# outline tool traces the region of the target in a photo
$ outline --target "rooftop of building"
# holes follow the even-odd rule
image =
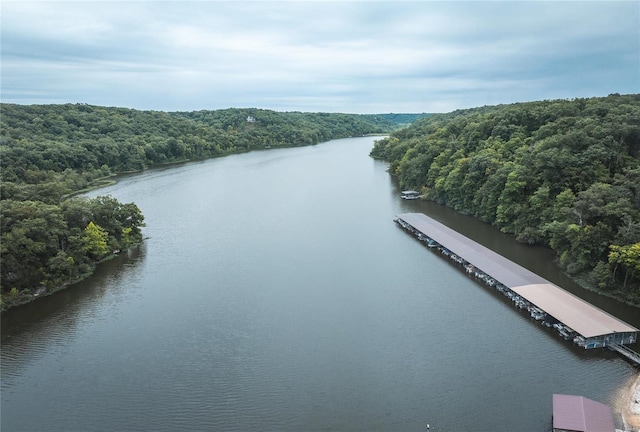
[[[615,427],[612,412],[610,406],[592,400],[582,396],[555,394],[553,396],[553,430],[584,432],[615,432]]]

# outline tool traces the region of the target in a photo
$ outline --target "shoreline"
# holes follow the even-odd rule
[[[26,292],[21,293],[18,298],[6,298],[3,296],[0,306],[0,316],[9,311],[34,302],[42,298],[52,295],[69,288],[81,282],[94,275],[100,265],[117,258],[122,254],[141,246],[148,237],[143,237],[141,241],[132,244],[126,249],[117,253],[112,253],[106,256],[98,262],[93,263],[92,268],[88,271],[79,275],[76,279],[59,284],[53,287],[47,287],[41,286],[37,288],[31,289]]]
[[[559,257],[555,256],[555,252],[549,245],[541,244],[537,244],[533,246],[540,246],[553,252],[554,256],[552,262],[562,273],[580,288],[589,292],[617,302],[626,306],[640,309],[640,297],[626,295],[627,293],[620,291],[617,286],[613,291],[601,289],[595,285],[586,273],[570,274],[559,264]],[[493,228],[497,227],[478,218],[470,214],[461,212],[445,204],[442,204],[421,195],[420,201],[438,204],[451,210],[459,214],[469,216],[476,220],[484,223]],[[397,183],[399,188],[398,176],[390,173]],[[385,161],[384,159],[371,156],[374,159]],[[509,232],[508,236],[515,239],[515,236]]]
[[[624,386],[619,389],[615,402],[613,406],[613,411],[621,413],[626,427],[626,431],[640,431],[640,372],[636,372]]]
[[[219,154],[206,157],[190,158],[169,161],[126,171],[116,172],[95,179],[83,188],[70,192],[62,196],[62,201],[105,187],[117,184],[121,177],[143,173],[148,170],[161,169],[175,167],[185,164],[199,162],[222,157],[258,151],[264,151],[272,149],[290,148],[311,146],[338,139],[357,138],[362,136],[337,137],[311,144],[295,145],[274,145],[267,148],[257,148],[237,149]],[[10,297],[10,293],[3,293],[0,297],[0,316],[9,310],[31,303],[41,298],[49,296],[81,282],[95,273],[96,267],[103,262],[116,258],[119,254],[109,254],[99,261],[92,264],[92,268],[86,273],[79,275],[76,279],[64,282],[52,287],[40,286],[23,291],[16,296]],[[388,136],[388,133],[365,134],[367,137]],[[140,246],[146,237],[139,242],[129,247]]]
[[[624,296],[624,294],[618,291],[606,291],[598,288],[582,274],[572,275],[563,270],[563,273],[572,280],[579,286],[584,289],[602,296],[632,307],[640,308],[640,299],[636,298],[631,298]],[[557,257],[554,261],[555,265],[561,268],[558,264]]]

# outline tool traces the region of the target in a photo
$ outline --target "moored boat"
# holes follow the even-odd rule
[[[407,200],[412,200],[419,199],[420,197],[420,192],[411,190],[401,191],[401,198]]]

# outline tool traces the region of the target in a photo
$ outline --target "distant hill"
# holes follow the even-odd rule
[[[4,183],[19,183],[30,185],[54,182],[61,193],[67,193],[85,186],[88,181],[108,174],[142,169],[156,165],[211,157],[257,149],[309,145],[337,138],[387,133],[398,128],[398,124],[383,117],[352,114],[284,112],[256,109],[229,109],[208,111],[176,112],[144,111],[122,108],[93,106],[84,104],[46,105],[28,105],[0,104],[2,115],[0,119],[0,177]],[[2,198],[15,197],[10,191],[17,188],[6,187]],[[77,177],[73,182],[65,182],[60,176],[67,178]]]
[[[407,126],[420,119],[434,115],[435,114],[429,113],[390,113],[386,114],[378,114],[372,115],[375,121],[380,120],[386,122],[390,122],[397,127],[403,127]],[[365,117],[369,117],[367,114]]]
[[[183,112],[144,111],[124,108],[94,106],[85,104],[43,105],[0,104],[0,179],[2,183],[2,199],[40,199],[47,195],[47,200],[57,201],[64,195],[85,187],[94,179],[121,172],[134,171],[161,164],[206,158],[256,149],[310,145],[337,138],[389,133],[425,114],[391,114],[369,115],[329,113],[280,112],[253,108],[237,108]],[[43,184],[49,184],[48,192],[36,192],[46,189]]]

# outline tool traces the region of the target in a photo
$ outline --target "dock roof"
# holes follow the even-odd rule
[[[581,396],[558,394],[553,394],[553,426],[554,430],[589,432],[614,432],[615,428],[611,408],[606,405]]]
[[[635,328],[548,281],[540,276],[435,220],[421,213],[407,213],[396,216],[417,230],[500,282],[522,297],[540,308],[586,338],[614,333],[629,332],[638,332]]]

